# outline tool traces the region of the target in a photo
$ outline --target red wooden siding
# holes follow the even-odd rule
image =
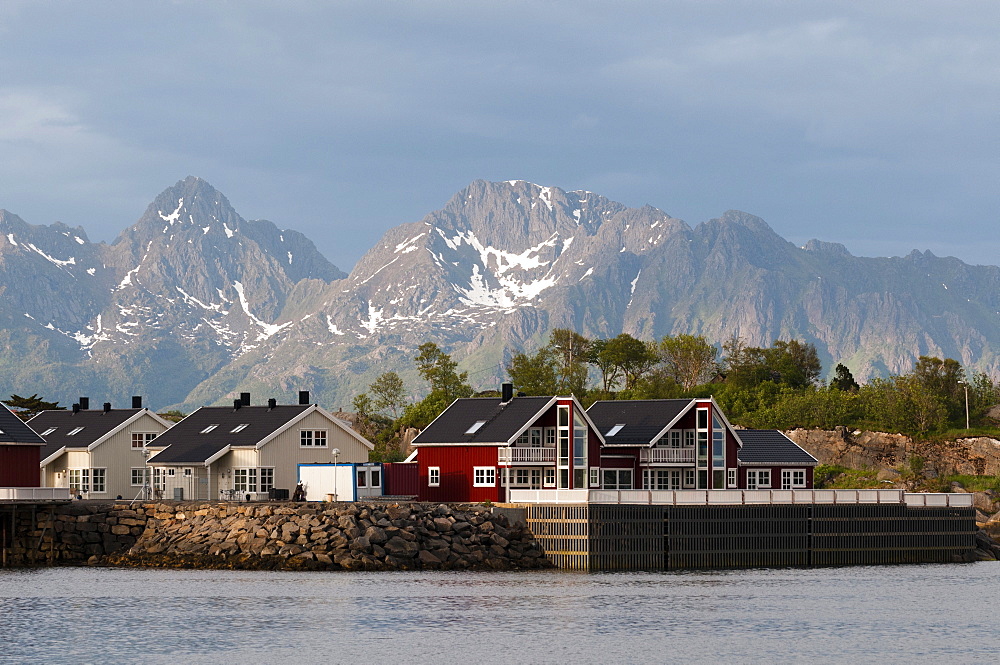
[[[419,448],[418,458],[419,470],[419,487],[418,498],[422,501],[447,502],[494,502],[503,501],[501,482],[501,471],[498,465],[497,446],[426,446]],[[479,466],[492,467],[496,469],[494,487],[473,487],[473,467]],[[440,471],[440,486],[431,488],[428,483],[428,467],[438,467]]]
[[[383,493],[388,496],[417,496],[419,492],[419,472],[418,463],[412,462],[408,463],[396,462],[396,463],[383,463]]]
[[[40,487],[40,454],[41,446],[33,445],[0,445],[0,487]]]

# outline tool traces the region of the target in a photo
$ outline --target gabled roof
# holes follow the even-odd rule
[[[209,464],[233,447],[252,447],[259,448],[309,414],[315,411],[324,415],[334,427],[342,429],[371,450],[373,445],[329,413],[315,405],[278,405],[272,409],[266,406],[244,406],[236,410],[232,406],[218,407],[201,407],[158,437],[156,443],[166,448],[149,459],[151,464]],[[212,425],[216,426],[207,432],[203,432]]]
[[[746,465],[788,465],[811,466],[818,464],[818,460],[778,430],[763,430],[745,429],[747,430],[736,430],[737,437],[744,442],[737,455],[739,462]]]
[[[166,427],[171,424],[147,409],[112,409],[107,412],[100,409],[74,411],[68,410],[53,410],[43,411],[28,421],[31,427],[41,435],[46,444],[41,453],[43,461],[63,448],[75,449],[84,448],[92,448],[123,427],[146,413]]]
[[[609,445],[647,446],[652,444],[683,414],[697,401],[693,399],[656,399],[652,400],[613,400],[596,402],[586,411]],[[624,425],[620,429],[614,430],[619,425]]]
[[[528,397],[517,397],[505,403],[499,398],[465,398],[456,400],[414,439],[413,445],[506,445],[513,442],[518,436],[561,399],[572,399],[576,407],[576,411],[582,415],[592,429],[598,430],[575,397],[532,396]]]
[[[6,407],[6,405],[0,404],[0,445],[11,444],[33,445],[44,446],[46,442],[34,430]]]

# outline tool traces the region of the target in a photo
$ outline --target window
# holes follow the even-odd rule
[[[600,467],[590,467],[590,474],[589,483],[591,487],[600,487]]]
[[[381,488],[381,469],[377,468],[372,468],[370,471],[370,487],[375,488]]]
[[[473,481],[473,487],[492,487],[496,485],[495,474],[495,467],[473,467],[474,474]]]
[[[193,474],[193,469],[189,467],[188,468],[184,468],[183,473],[183,475],[187,478],[191,477]]]
[[[727,484],[729,488],[737,488],[737,469],[733,468],[727,469]]]
[[[367,486],[368,474],[366,469],[356,469],[356,486],[359,488],[366,488]]]
[[[605,437],[613,437],[622,430],[625,426],[625,424],[617,424],[605,433]]]
[[[274,488],[274,468],[259,468],[259,476],[260,492],[267,492]]]
[[[539,469],[532,469],[530,473],[531,473],[530,487],[533,489],[539,489],[542,485],[542,471]]]
[[[46,436],[51,434],[57,430],[57,428],[55,427],[51,427],[42,432],[40,436]]]
[[[131,468],[131,486],[143,486],[145,483],[145,478],[146,468]]]
[[[633,485],[632,480],[632,469],[603,469],[603,489],[632,489]]]
[[[106,491],[106,469],[102,468],[95,468],[91,470],[91,491],[95,493],[102,493]]]
[[[218,427],[218,424],[210,424],[202,430],[201,431],[200,433],[203,434],[209,433]]]
[[[163,490],[164,488],[164,476],[166,475],[165,470],[159,467],[154,467],[153,472],[152,485],[154,489]]]
[[[556,477],[554,468],[546,468],[544,471],[544,487],[555,487],[556,483]]]
[[[473,434],[477,432],[487,421],[483,420],[477,421],[466,430],[465,434]]]
[[[76,427],[68,432],[65,436],[73,436],[77,434],[82,431],[85,427]]]
[[[543,430],[540,428],[533,428],[530,430],[531,436],[531,447],[538,448],[543,446]]]
[[[230,432],[231,433],[238,433],[244,430],[248,427],[249,427],[249,423],[242,423],[233,428]]]
[[[428,467],[428,486],[433,487],[438,487],[440,484],[440,467]]]
[[[516,469],[515,472],[514,484],[519,485],[527,485],[529,482],[529,469]]]
[[[643,483],[644,489],[651,490],[677,490],[681,489],[681,470],[663,469],[656,470],[643,470]]]
[[[327,430],[300,430],[300,447],[327,447]]]
[[[234,470],[234,478],[233,489],[239,492],[248,492],[257,493],[257,468],[238,468]]]
[[[752,469],[747,471],[747,489],[753,490],[758,489],[769,489],[771,485],[770,474],[770,469],[760,469],[756,470]]]
[[[693,488],[695,485],[695,469],[685,469],[684,472],[683,486],[686,488]]]
[[[684,430],[684,447],[691,448],[695,447],[695,438],[696,434],[694,430]]]
[[[90,469],[68,469],[70,489],[75,492],[85,493],[90,491]]]
[[[134,449],[140,449],[145,447],[156,438],[157,433],[153,432],[131,432],[131,447]]]
[[[551,427],[545,429],[545,443],[546,447],[554,447],[556,442],[556,429]]]
[[[670,447],[673,448],[680,448],[682,445],[682,431],[679,430],[669,431]]]
[[[805,470],[797,469],[788,469],[782,470],[781,485],[781,489],[793,489],[806,487],[806,477]]]

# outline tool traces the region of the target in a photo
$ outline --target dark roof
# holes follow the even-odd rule
[[[476,398],[458,399],[414,439],[413,444],[470,443],[498,443],[509,442],[520,429],[531,422],[534,418],[553,398],[549,396],[543,397],[516,397],[505,404],[498,398]],[[477,421],[486,421],[477,431],[471,434],[466,433]]]
[[[167,447],[151,459],[150,463],[183,464],[203,463],[227,446],[253,446],[265,439],[311,407],[311,405],[278,405],[273,409],[263,406],[245,406],[235,410],[232,406],[218,407],[201,407],[173,426],[157,438],[156,444]],[[210,425],[218,425],[211,431],[203,435],[202,431]],[[244,424],[249,425],[238,432],[231,431]]]
[[[85,448],[121,425],[130,418],[145,409],[113,409],[108,412],[101,410],[81,410],[76,413],[70,410],[53,410],[43,411],[28,421],[31,427],[41,435],[46,444],[41,453],[42,460],[62,448]],[[68,434],[78,428],[83,428],[73,435]],[[54,431],[47,434],[42,434],[53,427]]]
[[[798,465],[816,465],[819,461],[778,430],[762,430],[746,429],[736,431],[743,444],[738,453],[738,460],[743,463],[755,464]]]
[[[25,444],[44,445],[45,441],[28,425],[6,407],[6,405],[0,404],[0,445],[5,444]]]
[[[683,411],[691,405],[693,400],[689,399],[663,399],[659,400],[616,400],[595,402],[586,412],[609,445],[649,445],[653,439],[660,432]],[[607,435],[618,424],[625,426],[612,436]]]

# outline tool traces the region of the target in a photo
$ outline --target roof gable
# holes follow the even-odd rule
[[[68,410],[53,410],[41,412],[29,421],[30,426],[38,432],[46,442],[41,454],[45,459],[63,448],[92,450],[110,437],[147,414],[167,429],[171,425],[148,409],[140,409],[82,410],[75,412]]]
[[[664,399],[660,400],[611,400],[595,402],[586,412],[608,445],[625,445],[634,446],[651,445],[685,413],[695,404],[696,400],[690,399]]]
[[[8,409],[6,405],[0,404],[0,445],[7,444],[19,444],[45,446],[45,441],[28,424],[23,421],[14,413]]]
[[[741,464],[758,465],[788,465],[811,466],[818,464],[818,460],[781,432],[777,430],[761,430],[747,429],[736,431],[738,438],[742,441],[743,445],[738,452],[737,458]]]

